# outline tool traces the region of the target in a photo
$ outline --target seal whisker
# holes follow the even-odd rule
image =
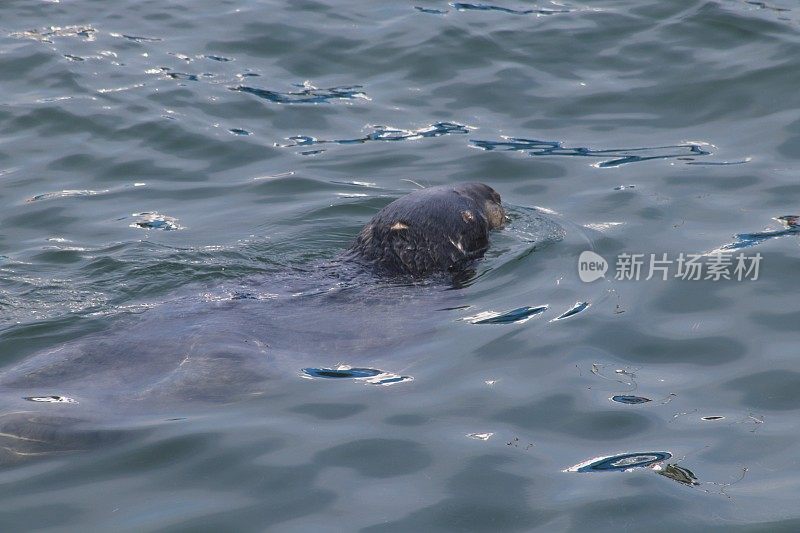
[[[408,178],[406,179],[401,179],[401,181],[406,181],[418,186],[420,189],[424,189],[426,188],[425,186],[418,183],[417,181]]]

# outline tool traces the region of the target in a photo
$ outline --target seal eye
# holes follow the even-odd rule
[[[467,223],[475,222],[475,218],[474,214],[470,211],[469,210],[465,210],[461,212],[462,219]]]

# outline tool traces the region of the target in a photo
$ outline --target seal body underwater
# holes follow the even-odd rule
[[[459,292],[445,290],[450,284],[417,286],[405,280],[455,275],[482,257],[489,245],[489,231],[502,226],[505,218],[498,193],[484,184],[473,183],[420,189],[400,198],[381,209],[359,233],[350,247],[334,260],[295,269],[287,268],[240,282],[234,292],[227,287],[178,295],[140,314],[108,318],[104,329],[32,354],[0,371],[0,446],[23,458],[29,451],[44,452],[86,449],[113,441],[106,428],[119,425],[120,416],[183,412],[195,405],[216,404],[245,399],[269,390],[274,379],[294,375],[302,368],[344,363],[393,371],[408,365],[408,357],[419,357],[419,349],[435,332],[434,310],[460,305]],[[51,404],[27,401],[28,397],[65,396],[76,400],[73,405],[61,405],[62,418]],[[31,435],[36,435],[37,450],[27,450]]]

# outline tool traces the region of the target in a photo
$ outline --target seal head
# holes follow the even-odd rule
[[[466,183],[453,186],[431,187],[415,191],[394,201],[379,211],[361,231],[348,251],[347,257],[356,261],[370,264],[380,273],[392,275],[408,275],[419,277],[441,272],[457,273],[466,269],[473,262],[483,256],[489,245],[489,232],[502,226],[505,220],[505,214],[499,194],[483,183]]]

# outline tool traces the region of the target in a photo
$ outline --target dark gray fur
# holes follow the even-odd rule
[[[378,273],[408,275],[419,277],[442,272],[458,272],[467,268],[477,259],[483,256],[489,245],[489,231],[503,225],[505,216],[499,195],[491,188],[481,183],[468,183],[452,186],[438,186],[415,191],[396,200],[384,208],[363,228],[346,254],[347,258],[371,265]]]

